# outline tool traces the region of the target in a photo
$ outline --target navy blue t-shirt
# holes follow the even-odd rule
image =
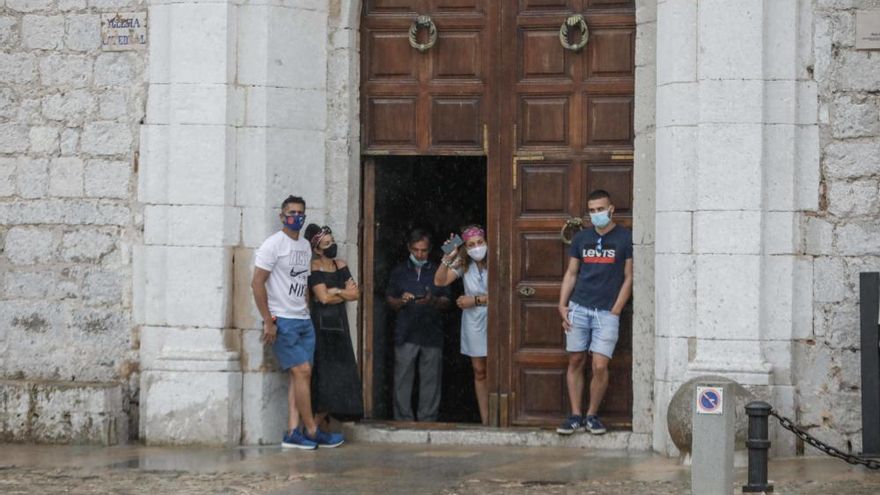
[[[625,278],[625,262],[633,257],[632,238],[631,231],[617,224],[613,229],[602,236],[592,227],[581,231],[573,239],[570,250],[570,256],[580,260],[580,267],[571,300],[584,307],[609,311],[615,303]]]
[[[444,338],[443,330],[444,324],[444,314],[432,304],[417,304],[413,302],[403,306],[398,313],[394,335],[395,345],[401,345],[405,343],[412,343],[428,347],[442,347]],[[430,261],[418,271],[411,261],[407,260],[397,265],[392,271],[385,295],[400,299],[404,292],[408,292],[418,297],[423,296],[429,291],[433,297],[450,297],[448,287],[438,287],[433,283],[437,267]]]

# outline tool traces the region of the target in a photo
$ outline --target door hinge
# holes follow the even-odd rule
[[[510,403],[508,394],[501,394],[499,407],[500,411],[499,418],[499,423],[501,427],[505,427],[509,426],[509,413]]]
[[[483,124],[483,151],[486,156],[488,156],[489,152],[489,141],[488,124]]]
[[[513,163],[512,179],[513,189],[517,189],[518,185],[517,174],[518,176],[519,161],[539,161],[544,160],[543,152],[523,152],[514,156],[512,161]]]
[[[498,416],[499,410],[499,393],[489,393],[489,426],[495,427],[499,427],[499,420]]]

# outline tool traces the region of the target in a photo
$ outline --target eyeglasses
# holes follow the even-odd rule
[[[595,248],[597,252],[602,252],[603,250],[602,244],[603,238],[601,237],[599,237],[597,242],[596,244],[596,248]]]

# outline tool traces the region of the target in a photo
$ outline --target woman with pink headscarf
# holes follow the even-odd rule
[[[456,300],[457,306],[462,310],[461,333],[461,353],[470,357],[474,373],[474,383],[482,424],[488,424],[488,391],[486,358],[487,354],[487,310],[488,296],[487,247],[485,230],[480,225],[471,225],[462,229],[461,236],[466,253],[466,257],[458,247],[445,256],[435,275],[434,285],[441,287],[451,285],[457,278],[462,278],[465,293]],[[447,243],[451,242],[455,235],[451,235]]]

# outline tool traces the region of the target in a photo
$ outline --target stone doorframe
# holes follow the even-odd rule
[[[140,436],[147,444],[275,444],[286,422],[285,376],[270,370],[259,342],[260,320],[252,305],[250,283],[253,250],[276,228],[277,205],[289,192],[305,196],[310,222],[331,224],[352,270],[357,273],[360,208],[359,44],[360,1],[354,0],[220,0],[209,2],[151,0],[147,115],[141,133],[138,197],[144,209],[144,245],[135,248],[135,320],[139,326],[141,367]],[[646,446],[654,431],[654,144],[656,0],[637,0],[634,205],[635,275],[633,337],[633,430]],[[199,35],[194,37],[190,26],[198,26]],[[357,310],[350,304],[352,322]]]

